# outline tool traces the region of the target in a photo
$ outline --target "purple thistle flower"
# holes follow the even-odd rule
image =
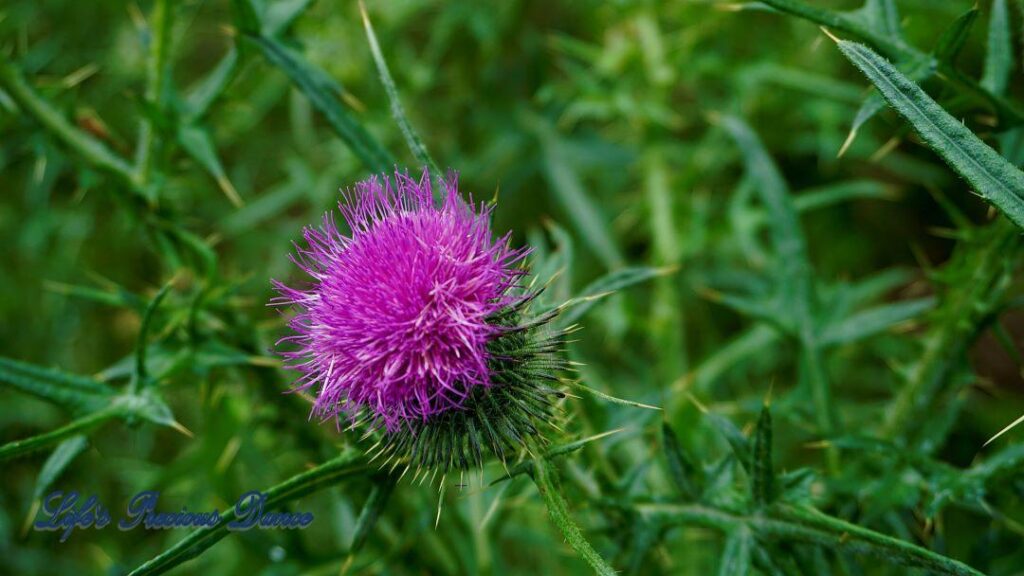
[[[344,192],[340,209],[351,233],[340,232],[331,213],[325,214],[322,226],[304,229],[305,248],[297,245],[293,261],[313,279],[306,288],[294,288],[273,280],[277,294],[271,305],[293,305],[299,310],[288,324],[295,333],[278,341],[290,348],[281,352],[287,367],[301,373],[295,384],[296,390],[314,389],[317,395],[312,414],[327,419],[343,414],[353,417],[362,412],[389,431],[423,422],[443,412],[462,409],[474,390],[492,386],[491,357],[487,345],[510,328],[489,322],[490,317],[524,299],[515,289],[524,270],[519,266],[527,251],[510,249],[508,235],[495,241],[490,230],[490,207],[465,202],[459,195],[454,173],[445,180],[441,205],[434,202],[428,170],[417,181],[397,170],[393,178],[375,176]]]

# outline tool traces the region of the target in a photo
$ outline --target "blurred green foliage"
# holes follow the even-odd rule
[[[145,2],[7,0],[0,8],[0,378],[0,559],[9,574],[127,573],[183,541],[188,531],[77,531],[65,544],[28,526],[51,487],[97,494],[117,513],[138,490],[160,490],[167,509],[225,509],[246,490],[268,488],[325,461],[332,486],[291,502],[279,486],[286,509],[315,511],[315,524],[304,531],[234,533],[173,573],[290,574],[584,574],[602,563],[631,574],[977,574],[1016,574],[1024,566],[1020,432],[1012,431],[983,450],[982,443],[1022,413],[1019,230],[981,198],[1012,215],[1022,161],[1021,1],[901,0],[617,2],[368,2],[380,53],[373,55],[357,4],[305,0]],[[460,172],[462,188],[481,201],[497,196],[494,229],[535,247],[534,266],[546,306],[618,289],[614,295],[570,309],[564,321],[584,326],[567,351],[589,389],[663,409],[649,410],[588,393],[569,400],[556,459],[525,460],[508,482],[497,464],[476,479],[448,479],[439,499],[436,483],[390,483],[358,459],[358,439],[308,420],[308,406],[268,350],[284,332],[284,318],[267,306],[271,278],[299,278],[287,256],[302,227],[336,206],[338,188],[396,164],[416,170],[431,158]],[[885,92],[895,111],[867,87],[900,74],[925,89]],[[932,98],[949,114],[933,130],[920,128],[935,119]],[[862,44],[834,45],[818,26]],[[884,55],[899,69],[869,73]]]

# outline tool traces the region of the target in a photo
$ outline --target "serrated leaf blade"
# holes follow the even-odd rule
[[[879,90],[892,107],[909,121],[929,146],[945,160],[951,167],[974,187],[977,193],[1001,211],[1019,227],[1024,227],[1024,174],[982,141],[959,121],[950,115],[919,87],[897,70],[885,59],[866,46],[854,42],[839,40],[838,45],[843,54],[860,69]]]

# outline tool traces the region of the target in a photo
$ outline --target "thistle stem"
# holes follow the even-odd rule
[[[616,572],[596,551],[584,537],[579,527],[573,520],[569,514],[567,504],[554,470],[550,461],[543,457],[533,458],[531,476],[547,508],[551,520],[562,533],[568,543],[594,570],[596,574],[603,576],[615,576]]]
[[[151,180],[154,156],[157,152],[160,144],[152,114],[161,115],[164,110],[164,94],[166,79],[169,74],[169,58],[171,34],[174,12],[168,0],[156,0],[150,20],[150,28],[152,35],[150,41],[145,94],[146,101],[152,108],[151,115],[144,115],[140,130],[136,158],[136,178],[148,196]]]
[[[1001,218],[990,225],[985,238],[979,239],[979,244],[964,253],[961,261],[969,264],[972,270],[970,280],[952,285],[945,296],[931,334],[927,338],[922,358],[910,373],[909,381],[898,393],[882,427],[882,435],[888,439],[902,437],[909,440],[918,431],[914,424],[917,414],[926,413],[937,397],[946,389],[953,363],[979,334],[981,325],[986,322],[1005,291],[1005,286],[1000,287],[1000,279],[1004,277],[1021,251],[1020,231],[1009,219]]]
[[[839,551],[844,550],[872,555],[903,566],[926,569],[938,574],[957,576],[984,576],[980,572],[957,560],[946,557],[919,546],[824,514],[812,509],[788,505],[777,505],[770,508],[763,514],[743,516],[697,504],[646,503],[636,505],[632,508],[650,520],[668,525],[679,524],[697,525],[729,533],[739,529],[748,528],[761,538],[824,545]]]

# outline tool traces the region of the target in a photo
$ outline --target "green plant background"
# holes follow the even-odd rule
[[[466,478],[405,479],[394,488],[373,466],[337,464],[333,472],[313,471],[329,484],[284,506],[317,515],[304,531],[231,534],[193,560],[168,564],[179,574],[583,574],[608,567],[630,574],[1019,574],[1024,572],[1021,431],[982,444],[1024,412],[1019,341],[1024,337],[1016,217],[1024,203],[1019,166],[1024,158],[1021,1],[958,0],[599,2],[367,2],[381,53],[375,58],[356,3],[299,0],[147,2],[6,1],[0,8],[0,384],[0,563],[9,574],[126,574],[185,539],[189,531],[78,530],[66,541],[28,528],[42,495],[55,488],[97,495],[118,518],[131,494],[161,490],[161,510],[225,510],[245,490],[269,488],[330,459],[366,449],[354,436],[308,420],[308,406],[268,350],[285,333],[283,316],[267,306],[271,278],[300,279],[287,256],[302,227],[336,206],[339,188],[396,163],[416,171],[431,159],[461,172],[461,188],[481,201],[498,196],[493,228],[535,248],[534,265],[548,307],[577,296],[615,294],[571,307],[568,320],[582,325],[568,349],[583,384],[597,392],[661,408],[655,411],[576,391],[549,456],[526,461],[507,482],[500,464]],[[942,117],[925,94],[893,87],[891,109],[869,87],[896,78],[884,55],[950,113]],[[820,28],[862,44],[834,43]],[[839,156],[859,114],[857,135]]]

